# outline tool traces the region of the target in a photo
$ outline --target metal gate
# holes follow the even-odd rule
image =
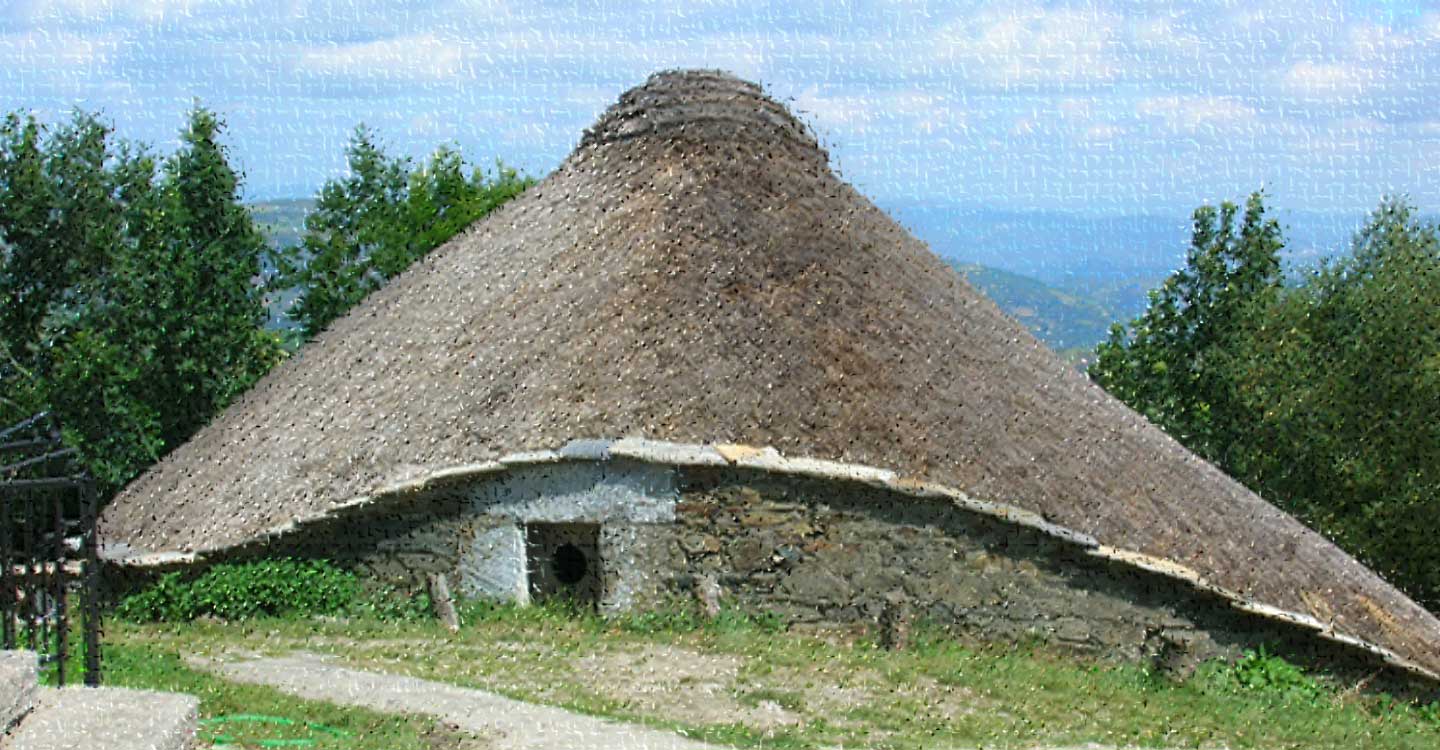
[[[80,467],[74,450],[63,447],[59,430],[45,412],[0,431],[0,631],[5,649],[31,649],[39,654],[42,671],[53,670],[58,684],[66,684],[73,648],[72,617],[79,615],[82,635],[84,683],[92,686],[100,684],[100,624],[96,530],[97,500],[94,482]],[[72,591],[80,594],[78,605],[70,600]]]

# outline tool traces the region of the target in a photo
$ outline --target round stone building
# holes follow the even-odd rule
[[[1440,672],[1440,621],[1345,553],[1197,457],[1065,364],[863,196],[835,176],[811,132],[757,87],[716,71],[658,73],[610,107],[555,172],[417,263],[335,323],[127,489],[102,514],[103,555],[116,567],[155,571],[257,555],[316,555],[408,580],[443,573],[462,594],[522,601],[564,594],[612,613],[686,595],[704,581],[735,606],[781,612],[793,622],[871,621],[899,601],[917,616],[990,640],[1036,638],[1106,657],[1193,661],[1268,642],[1309,663],[1379,669],[1428,683]]]

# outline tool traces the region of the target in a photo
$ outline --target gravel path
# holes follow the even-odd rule
[[[329,658],[306,654],[294,654],[284,657],[231,662],[193,658],[188,660],[195,666],[234,681],[265,685],[302,698],[364,707],[380,711],[425,714],[451,722],[464,729],[494,738],[496,746],[516,750],[721,750],[717,747],[658,730],[581,715],[557,708],[521,702],[481,690],[460,687],[403,676],[355,670],[335,665]]]

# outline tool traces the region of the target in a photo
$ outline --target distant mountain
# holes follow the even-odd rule
[[[278,249],[299,244],[303,234],[305,218],[315,205],[312,199],[284,199],[249,204],[253,217],[272,247]],[[295,289],[270,294],[265,301],[269,316],[266,327],[272,330],[285,331],[299,329],[298,324],[284,315],[299,294]]]
[[[1187,218],[1149,215],[1092,217],[1054,212],[1012,212],[970,208],[944,203],[907,203],[886,208],[896,220],[929,245],[941,257],[1021,274],[1054,286],[1140,277],[1163,277],[1182,264],[1191,226]]]
[[[940,201],[880,202],[883,209],[955,267],[1008,314],[1025,324],[1037,337],[1071,361],[1082,364],[1083,356],[1105,339],[1112,322],[1129,322],[1147,309],[1149,292],[1184,264],[1192,230],[1190,216],[1136,215],[1095,216],[1058,212],[1001,211]],[[1289,271],[1349,252],[1352,236],[1368,219],[1366,212],[1343,214],[1281,210],[1269,214],[1280,222],[1286,244],[1281,258]],[[1434,222],[1432,214],[1422,218]]]
[[[951,265],[973,286],[995,302],[1007,314],[1026,326],[1034,335],[1056,351],[1076,348],[1091,349],[1105,337],[1110,325],[1115,319],[1111,311],[1094,299],[1060,290],[1026,276],[977,264],[951,261]]]
[[[1192,231],[1190,215],[1128,215],[1096,216],[1059,212],[1028,212],[1000,211],[941,201],[882,201],[881,207],[942,257],[1023,274],[1064,290],[1087,289],[1098,283],[1123,285],[1134,279],[1159,280],[1183,266]],[[1286,242],[1283,256],[1288,268],[1348,252],[1353,235],[1367,220],[1367,213],[1327,213],[1281,210],[1268,214],[1280,222]]]
[[[255,220],[266,234],[272,245],[277,248],[298,244],[303,233],[305,217],[313,210],[315,203],[314,199],[283,199],[263,202],[251,203],[249,207]]]

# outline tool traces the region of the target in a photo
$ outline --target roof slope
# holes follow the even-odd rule
[[[227,548],[297,516],[316,514],[383,485],[521,450],[558,447],[575,437],[638,437],[688,443],[743,443],[774,446],[783,453],[882,467],[1025,508],[1112,545],[1179,562],[1227,588],[1269,605],[1334,621],[1338,628],[1440,671],[1440,622],[1347,555],[1194,455],[1067,366],[856,191],[835,177],[810,133],[754,85],[714,72],[660,73],[610,107],[569,158],[544,181],[475,225],[363,302],[120,495],[102,516],[103,537],[142,553]]]

